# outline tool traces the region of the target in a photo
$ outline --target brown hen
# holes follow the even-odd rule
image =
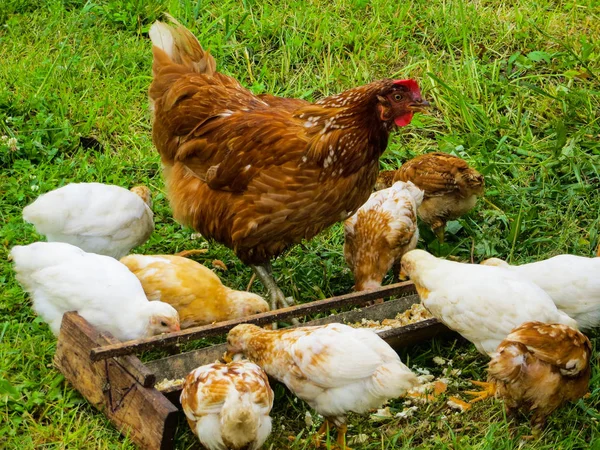
[[[590,361],[592,349],[589,339],[580,332],[568,326],[560,324],[548,324],[534,321],[524,323],[512,331],[500,344],[488,367],[488,383],[477,383],[486,386],[486,390],[479,393],[475,392],[471,393],[477,397],[475,401],[494,395],[504,401],[509,415],[513,415],[519,410],[524,410],[532,413],[531,419],[534,435],[538,435],[543,427],[548,416],[556,409],[567,402],[576,400],[584,396],[587,392],[591,372]]]
[[[419,217],[431,227],[440,242],[444,242],[444,231],[447,222],[458,218],[465,214],[475,206],[478,197],[482,195],[484,190],[484,177],[460,158],[452,155],[439,152],[432,152],[414,158],[406,162],[396,171],[392,181],[410,181],[425,192],[424,199],[418,211]],[[390,178],[389,171],[385,171],[379,174],[378,185],[384,186],[385,181]]]
[[[377,178],[379,157],[387,147],[389,133],[398,126],[408,125],[414,113],[428,104],[422,100],[417,82],[410,80],[382,80],[323,99],[313,104],[300,100],[285,99],[268,95],[256,96],[234,79],[217,71],[214,59],[187,29],[173,20],[168,24],[157,21],[149,31],[154,46],[153,81],[148,92],[154,113],[153,140],[161,156],[170,203],[176,220],[231,248],[244,263],[251,265],[269,292],[273,306],[288,304],[272,276],[270,260],[303,239],[310,239],[329,226],[352,215],[368,198]]]

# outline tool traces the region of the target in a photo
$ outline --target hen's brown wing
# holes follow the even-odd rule
[[[272,108],[283,110],[290,112],[294,112],[300,108],[310,105],[310,102],[301,99],[280,97],[269,94],[259,94],[258,98],[265,102]]]
[[[177,152],[176,159],[186,165],[194,174],[207,183],[211,189],[224,191],[239,192],[245,191],[251,180],[260,173],[266,176],[265,169],[274,166],[279,166],[282,170],[277,182],[285,184],[298,182],[290,172],[286,177],[285,168],[295,162],[297,170],[302,156],[306,151],[309,140],[302,132],[301,126],[286,111],[261,109],[253,111],[238,111],[224,114],[198,125],[189,135],[184,138]]]
[[[484,182],[483,176],[473,169],[463,160],[455,156],[439,152],[431,152],[412,159],[403,164],[396,173],[393,181],[411,181],[425,192],[425,197],[432,197],[456,193],[463,198],[475,193],[479,194],[483,190]]]
[[[539,322],[527,322],[511,332],[498,348],[515,343],[519,343],[526,346],[529,352],[538,359],[559,368],[560,372],[564,375],[574,376],[585,370],[589,364],[591,353],[591,344],[588,338],[579,331],[562,324],[546,324]]]

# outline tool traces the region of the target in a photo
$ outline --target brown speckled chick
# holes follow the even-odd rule
[[[216,363],[199,367],[190,373],[186,378],[181,396],[182,407],[190,426],[205,448],[209,450],[256,450],[261,447],[270,434],[272,426],[270,414],[273,404],[274,396],[265,373],[260,367],[248,361],[240,361],[227,364]]]
[[[496,386],[495,396],[503,400],[510,415],[520,408],[532,412],[531,421],[536,434],[542,429],[548,416],[556,409],[565,403],[579,399],[587,393],[590,375],[591,344],[587,337],[577,330],[561,324],[546,324],[539,322],[526,322],[512,331],[499,346],[496,354],[489,363],[488,380]]]
[[[400,269],[399,265],[401,257],[408,251],[416,247],[419,236],[416,217],[418,208],[423,198],[423,192],[412,183],[396,182],[392,187],[373,193],[369,199],[355,214],[345,221],[344,225],[345,239],[344,252],[345,260],[352,270],[355,278],[355,291],[361,291],[380,287],[384,277],[391,267],[394,266],[394,276],[398,275]],[[382,299],[374,303],[381,303]]]
[[[414,158],[406,162],[396,171],[392,181],[410,181],[425,192],[424,199],[418,210],[419,217],[430,226],[438,238],[438,242],[443,242],[445,226],[448,221],[457,219],[472,209],[475,205],[478,197],[483,196],[484,186],[484,177],[460,158],[449,154],[438,152],[432,152]],[[384,171],[379,174],[376,186],[385,186],[385,182],[390,178],[389,171]]]

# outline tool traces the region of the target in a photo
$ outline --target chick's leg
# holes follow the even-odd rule
[[[270,262],[263,265],[251,265],[252,268],[265,287],[267,288],[271,302],[271,309],[274,310],[281,308],[289,307],[290,304],[281,290],[277,285],[272,274],[272,268]]]
[[[472,404],[477,402],[482,401],[495,396],[496,391],[496,387],[495,383],[476,381],[472,380],[471,383],[472,383],[483,388],[482,390],[478,391],[465,391],[465,394],[475,397],[468,402],[461,400],[456,397],[450,397],[450,400],[459,405],[464,410],[471,408]]]
[[[319,448],[321,446],[322,442],[322,437],[327,434],[330,429],[331,429],[331,425],[332,425],[327,418],[325,418],[321,426],[314,436],[312,438],[313,444],[315,448]]]
[[[336,442],[339,449],[342,450],[352,450],[350,447],[346,446],[346,440],[347,426],[345,423],[337,427],[337,438]]]
[[[435,228],[433,228],[433,230],[437,238],[438,242],[440,245],[444,243],[445,233],[445,225],[441,225]]]
[[[482,401],[495,396],[496,388],[495,383],[488,382],[474,381],[470,381],[474,384],[483,388],[482,390],[478,391],[465,391],[465,393],[469,395],[475,397],[469,403],[474,403],[480,401]]]

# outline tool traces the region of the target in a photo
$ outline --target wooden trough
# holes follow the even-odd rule
[[[157,389],[155,385],[162,380],[175,380],[184,378],[192,370],[198,366],[214,362],[225,353],[225,343],[144,363],[134,354],[146,350],[163,348],[206,337],[224,335],[232,328],[241,323],[251,323],[259,325],[362,305],[374,299],[386,297],[401,297],[380,304],[331,315],[320,319],[308,321],[304,325],[316,325],[334,322],[350,323],[359,322],[363,319],[378,320],[394,317],[420,301],[411,282],[405,282],[387,286],[374,291],[353,293],[261,314],[242,319],[227,321],[134,341],[120,342],[108,333],[99,332],[74,311],[64,314],[54,360],[56,366],[69,382],[92,404],[107,416],[122,433],[128,435],[140,448],[150,450],[173,449],[175,429],[180,406],[179,401],[180,385],[172,384]],[[381,337],[393,347],[397,348],[428,339],[449,330],[434,318],[408,325],[378,332]]]

